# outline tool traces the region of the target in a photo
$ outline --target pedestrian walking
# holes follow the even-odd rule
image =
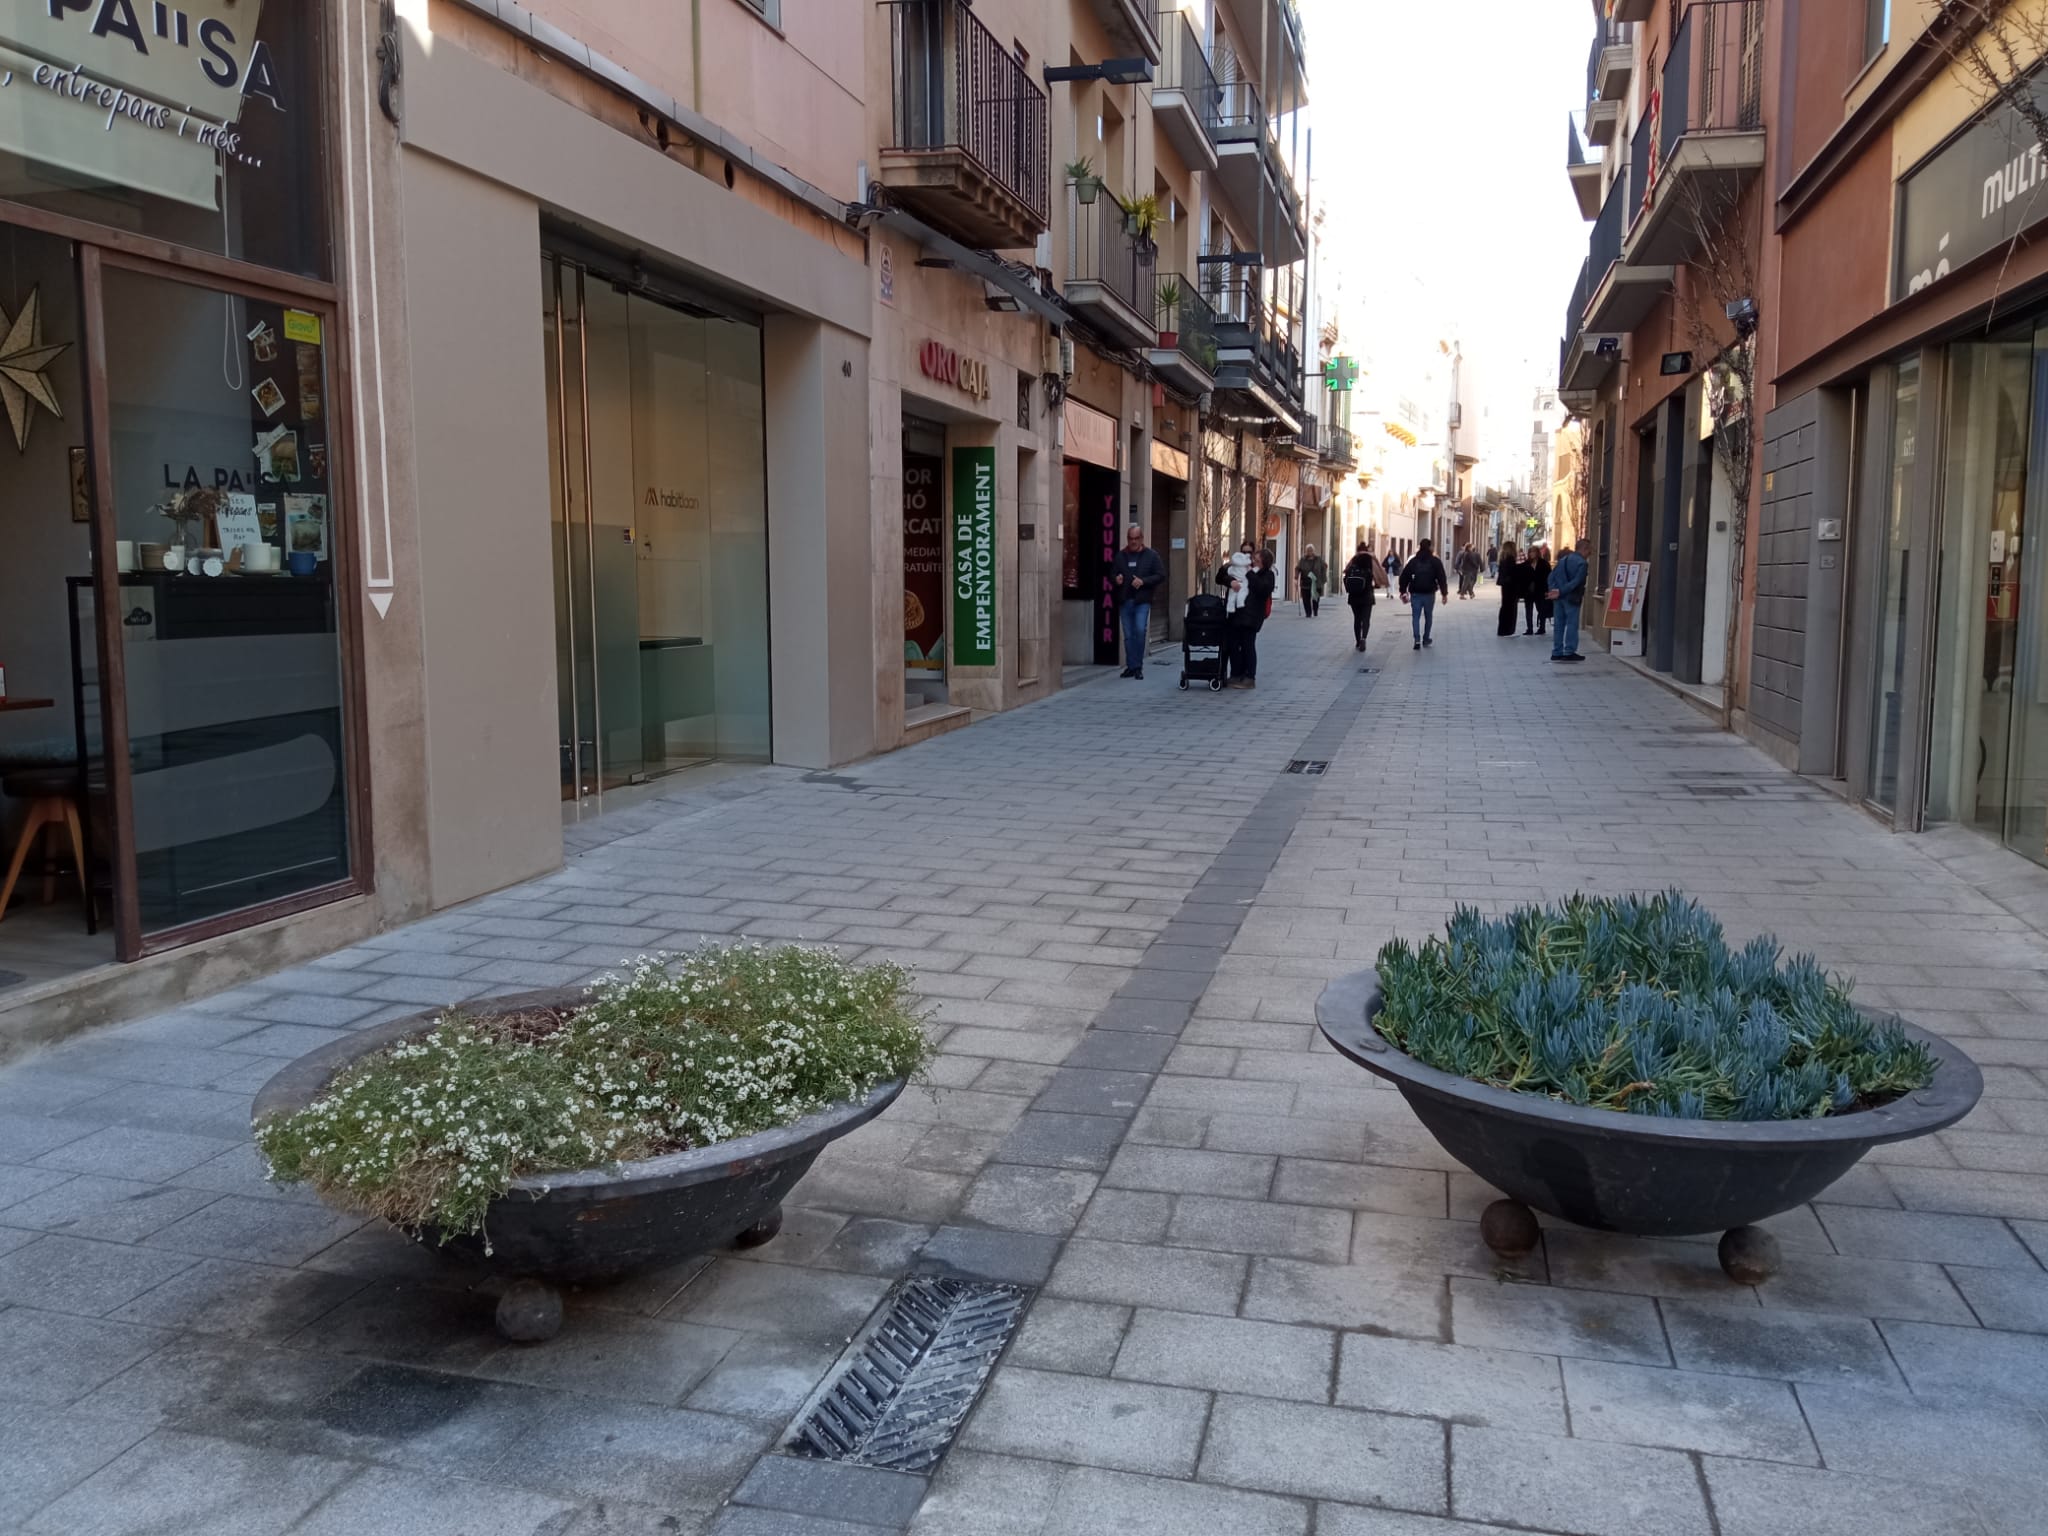
[[[1298,590],[1305,617],[1312,618],[1319,615],[1320,600],[1327,587],[1329,576],[1327,561],[1316,551],[1314,544],[1305,545],[1302,558],[1298,560],[1295,569]]]
[[[1114,560],[1114,580],[1126,658],[1121,678],[1143,679],[1153,597],[1166,580],[1166,570],[1158,554],[1146,546],[1142,526],[1130,524],[1125,545]]]
[[[1555,606],[1555,625],[1552,658],[1554,662],[1577,662],[1585,659],[1578,652],[1581,612],[1589,580],[1590,566],[1587,556],[1590,541],[1582,539],[1562,553],[1551,574],[1548,594]]]
[[[1528,574],[1527,567],[1522,564],[1516,547],[1511,541],[1503,544],[1498,551],[1497,579],[1502,594],[1497,633],[1501,637],[1511,637],[1515,634],[1518,615]]]
[[[1538,635],[1546,633],[1550,615],[1550,604],[1545,595],[1550,585],[1551,564],[1547,547],[1539,544],[1532,553],[1529,563],[1529,573],[1524,588],[1525,616],[1529,620],[1524,633]]]
[[[1410,605],[1415,651],[1433,644],[1433,623],[1435,606],[1439,596],[1448,599],[1450,591],[1448,573],[1442,561],[1434,555],[1432,541],[1426,539],[1419,542],[1417,552],[1403,569],[1400,579],[1401,594]]]
[[[1500,551],[1498,545],[1490,545],[1486,554],[1488,576],[1489,580],[1497,579],[1499,565]]]
[[[1455,565],[1459,579],[1458,595],[1461,600],[1470,600],[1475,594],[1477,581],[1482,566],[1479,554],[1472,545],[1468,544],[1457,554]]]
[[[1345,568],[1343,577],[1347,600],[1353,616],[1355,649],[1361,652],[1366,648],[1377,591],[1386,589],[1387,579],[1383,566],[1371,553],[1366,542],[1360,542],[1355,555]]]
[[[1390,589],[1398,580],[1401,574],[1403,563],[1396,547],[1390,545],[1383,562]]]

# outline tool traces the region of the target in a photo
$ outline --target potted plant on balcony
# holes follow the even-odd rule
[[[1163,349],[1175,349],[1179,346],[1178,311],[1182,298],[1182,290],[1177,279],[1170,277],[1160,283],[1157,293],[1158,315],[1160,321],[1159,346]]]
[[[1753,1224],[1807,1202],[1844,1174],[1870,1147],[1937,1132],[1969,1113],[1982,1091],[1981,1073],[1953,1044],[1898,1020],[1868,1015],[1808,956],[1781,963],[1779,944],[1767,935],[1731,952],[1715,919],[1682,895],[1571,900],[1493,920],[1461,908],[1445,935],[1417,949],[1398,939],[1379,952],[1378,967],[1334,982],[1317,1005],[1321,1031],[1345,1056],[1392,1082],[1444,1149],[1508,1197],[1486,1209],[1481,1237],[1504,1256],[1528,1252],[1540,1238],[1531,1207],[1582,1226],[1640,1236],[1722,1232],[1720,1262],[1732,1279],[1755,1284],[1777,1268],[1776,1241]]]
[[[1119,203],[1128,231],[1135,239],[1140,258],[1148,264],[1156,254],[1157,248],[1154,236],[1162,217],[1161,203],[1156,193],[1147,193]]]
[[[254,1104],[255,1139],[277,1182],[305,1183],[340,1208],[380,1218],[505,1281],[496,1313],[500,1330],[518,1341],[541,1341],[560,1329],[562,1284],[606,1282],[728,1244],[765,1244],[781,1227],[780,1204],[826,1144],[882,1113],[933,1054],[900,967],[852,967],[824,948],[736,946],[644,957],[589,989],[499,998],[460,1012],[422,1014],[364,1031],[293,1062],[266,1085]]]
[[[1085,156],[1065,165],[1065,171],[1075,191],[1077,202],[1083,206],[1091,206],[1096,202],[1103,187],[1102,179],[1094,174],[1091,160]]]

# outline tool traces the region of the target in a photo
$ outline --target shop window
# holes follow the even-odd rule
[[[781,27],[781,0],[739,0],[739,3],[757,15],[772,26]]]
[[[1875,808],[1896,816],[1905,724],[1908,608],[1913,573],[1912,484],[1917,457],[1920,368],[1918,357],[1908,357],[1897,364],[1891,399],[1891,443],[1881,505],[1882,527],[1880,594],[1870,749],[1871,779],[1868,797]]]
[[[331,174],[325,156],[321,7],[250,0],[179,0],[175,6],[112,0],[55,5],[16,3],[0,8],[0,80],[9,80],[0,114],[0,199],[300,275],[325,278],[331,268],[327,209]]]

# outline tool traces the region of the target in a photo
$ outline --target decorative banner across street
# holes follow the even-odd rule
[[[953,450],[953,663],[963,667],[992,667],[996,665],[996,449],[989,447],[958,447]]]

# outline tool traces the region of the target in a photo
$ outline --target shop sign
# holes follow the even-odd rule
[[[1243,451],[1242,468],[1246,475],[1253,478],[1263,478],[1266,472],[1267,459],[1264,441],[1247,436],[1243,441]]]
[[[892,248],[887,241],[880,241],[877,248],[878,296],[884,306],[895,307],[895,280]]]
[[[1233,436],[1210,428],[1204,434],[1204,456],[1211,463],[1224,468],[1234,468],[1237,463],[1237,442]]]
[[[1266,499],[1268,507],[1294,510],[1297,504],[1297,490],[1294,485],[1270,483],[1267,487]]]
[[[903,537],[904,541],[904,657],[906,670],[937,673],[944,671],[945,588],[946,584],[945,543],[946,533],[940,486],[943,461],[939,457],[905,452],[904,463]]]
[[[991,667],[996,666],[996,532],[995,447],[956,447],[953,452],[953,662],[958,667]]]
[[[991,394],[990,371],[987,363],[963,356],[940,342],[927,340],[920,349],[920,367],[925,377],[950,385],[977,400],[987,400]]]
[[[1190,467],[1188,455],[1155,439],[1151,445],[1151,467],[1156,472],[1184,482],[1190,478]]]
[[[1119,469],[1118,449],[1119,432],[1116,419],[1070,398],[1064,404],[1064,455],[1067,459],[1093,463],[1105,468]]]
[[[218,208],[218,163],[230,159],[256,168],[262,162],[247,152],[239,122],[245,98],[258,97],[276,110],[285,110],[269,49],[256,36],[262,0],[180,0],[176,5],[150,0],[0,0],[0,148],[94,181],[129,187],[211,210]]]
[[[1900,179],[1892,299],[1895,303],[1945,278],[1953,270],[2005,244],[2048,214],[2048,199],[2039,194],[2048,170],[2036,132],[2015,107],[2003,104],[1958,135]],[[2035,102],[2048,108],[2048,83],[2033,85]]]

